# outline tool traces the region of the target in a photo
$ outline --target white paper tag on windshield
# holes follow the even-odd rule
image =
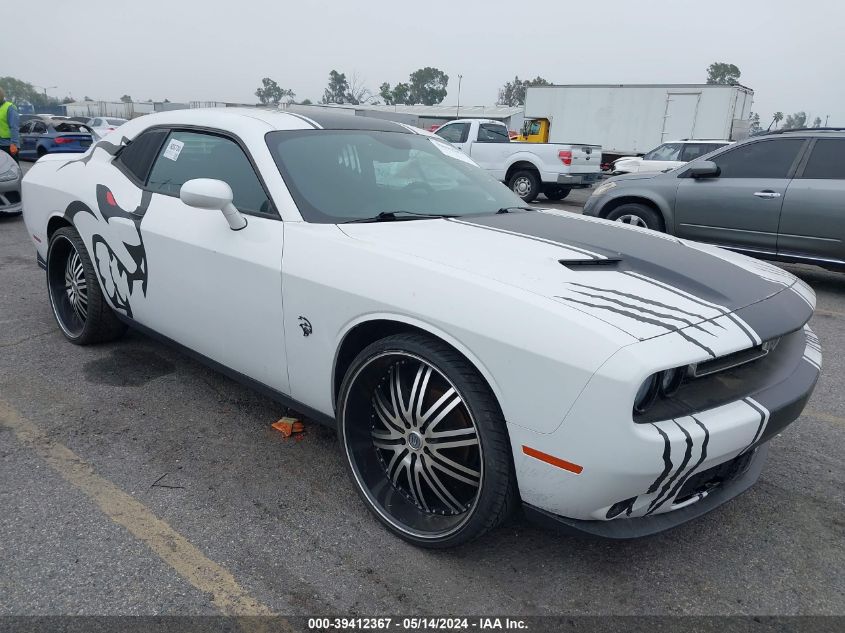
[[[474,161],[456,147],[446,142],[429,138],[433,145],[442,153],[448,157],[460,160],[469,164],[476,165]]]
[[[175,161],[177,160],[184,146],[184,143],[176,139],[172,139],[169,143],[163,155],[164,157],[169,159]]]

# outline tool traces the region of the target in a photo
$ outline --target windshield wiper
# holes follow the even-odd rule
[[[357,218],[341,222],[342,224],[353,223],[371,223],[388,221],[407,220],[434,218],[448,218],[457,217],[453,214],[427,213],[400,210],[395,211],[387,211],[381,212],[374,216],[361,218]]]
[[[508,213],[512,211],[522,210],[527,211],[534,211],[535,209],[531,207],[523,206],[514,206],[510,207],[503,207],[498,209],[496,213],[499,214],[504,214]]]

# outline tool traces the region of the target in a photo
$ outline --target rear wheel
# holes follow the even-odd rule
[[[607,219],[622,223],[658,231],[665,231],[664,223],[662,217],[653,209],[645,205],[637,203],[625,203],[614,209],[607,215]]]
[[[571,191],[571,187],[551,187],[544,191],[544,194],[547,199],[556,201],[561,200],[565,198],[569,195]]]
[[[508,186],[526,203],[532,202],[540,192],[540,180],[536,172],[526,170],[522,170],[514,173],[508,182]]]
[[[48,292],[54,315],[63,333],[71,342],[81,345],[109,341],[120,337],[126,331],[126,325],[119,320],[105,300],[96,277],[96,272],[83,243],[76,230],[71,227],[63,227],[55,232],[50,239],[47,258],[47,274]]]
[[[416,545],[433,548],[451,547],[474,539],[501,523],[512,511],[518,501],[510,447],[501,410],[485,381],[463,357],[442,342],[424,335],[400,333],[372,344],[357,355],[344,379],[338,402],[339,436],[354,482],[367,506],[393,533]]]
[[[36,151],[38,159],[39,158],[40,158],[47,154],[47,150],[42,146],[39,146]]]

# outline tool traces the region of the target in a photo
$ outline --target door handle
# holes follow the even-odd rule
[[[754,191],[753,195],[759,198],[768,199],[773,199],[781,197],[781,193],[768,190],[755,192]]]

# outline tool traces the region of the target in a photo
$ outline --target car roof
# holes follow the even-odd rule
[[[724,139],[692,139],[686,138],[666,142],[669,143],[723,143],[725,144],[732,143],[735,142],[730,140]]]
[[[838,137],[845,136],[845,128],[831,127],[820,127],[816,128],[797,128],[783,129],[765,132],[752,138],[758,138],[775,135],[795,135],[819,137],[831,136]]]
[[[261,122],[266,131],[276,130],[317,129],[391,131],[401,133],[416,133],[410,127],[391,121],[369,117],[332,113],[302,114],[298,112],[255,108],[230,107],[232,108],[202,108],[175,110],[148,114],[128,122],[133,124],[140,123],[145,128],[155,125],[175,125],[232,126],[240,127]]]

